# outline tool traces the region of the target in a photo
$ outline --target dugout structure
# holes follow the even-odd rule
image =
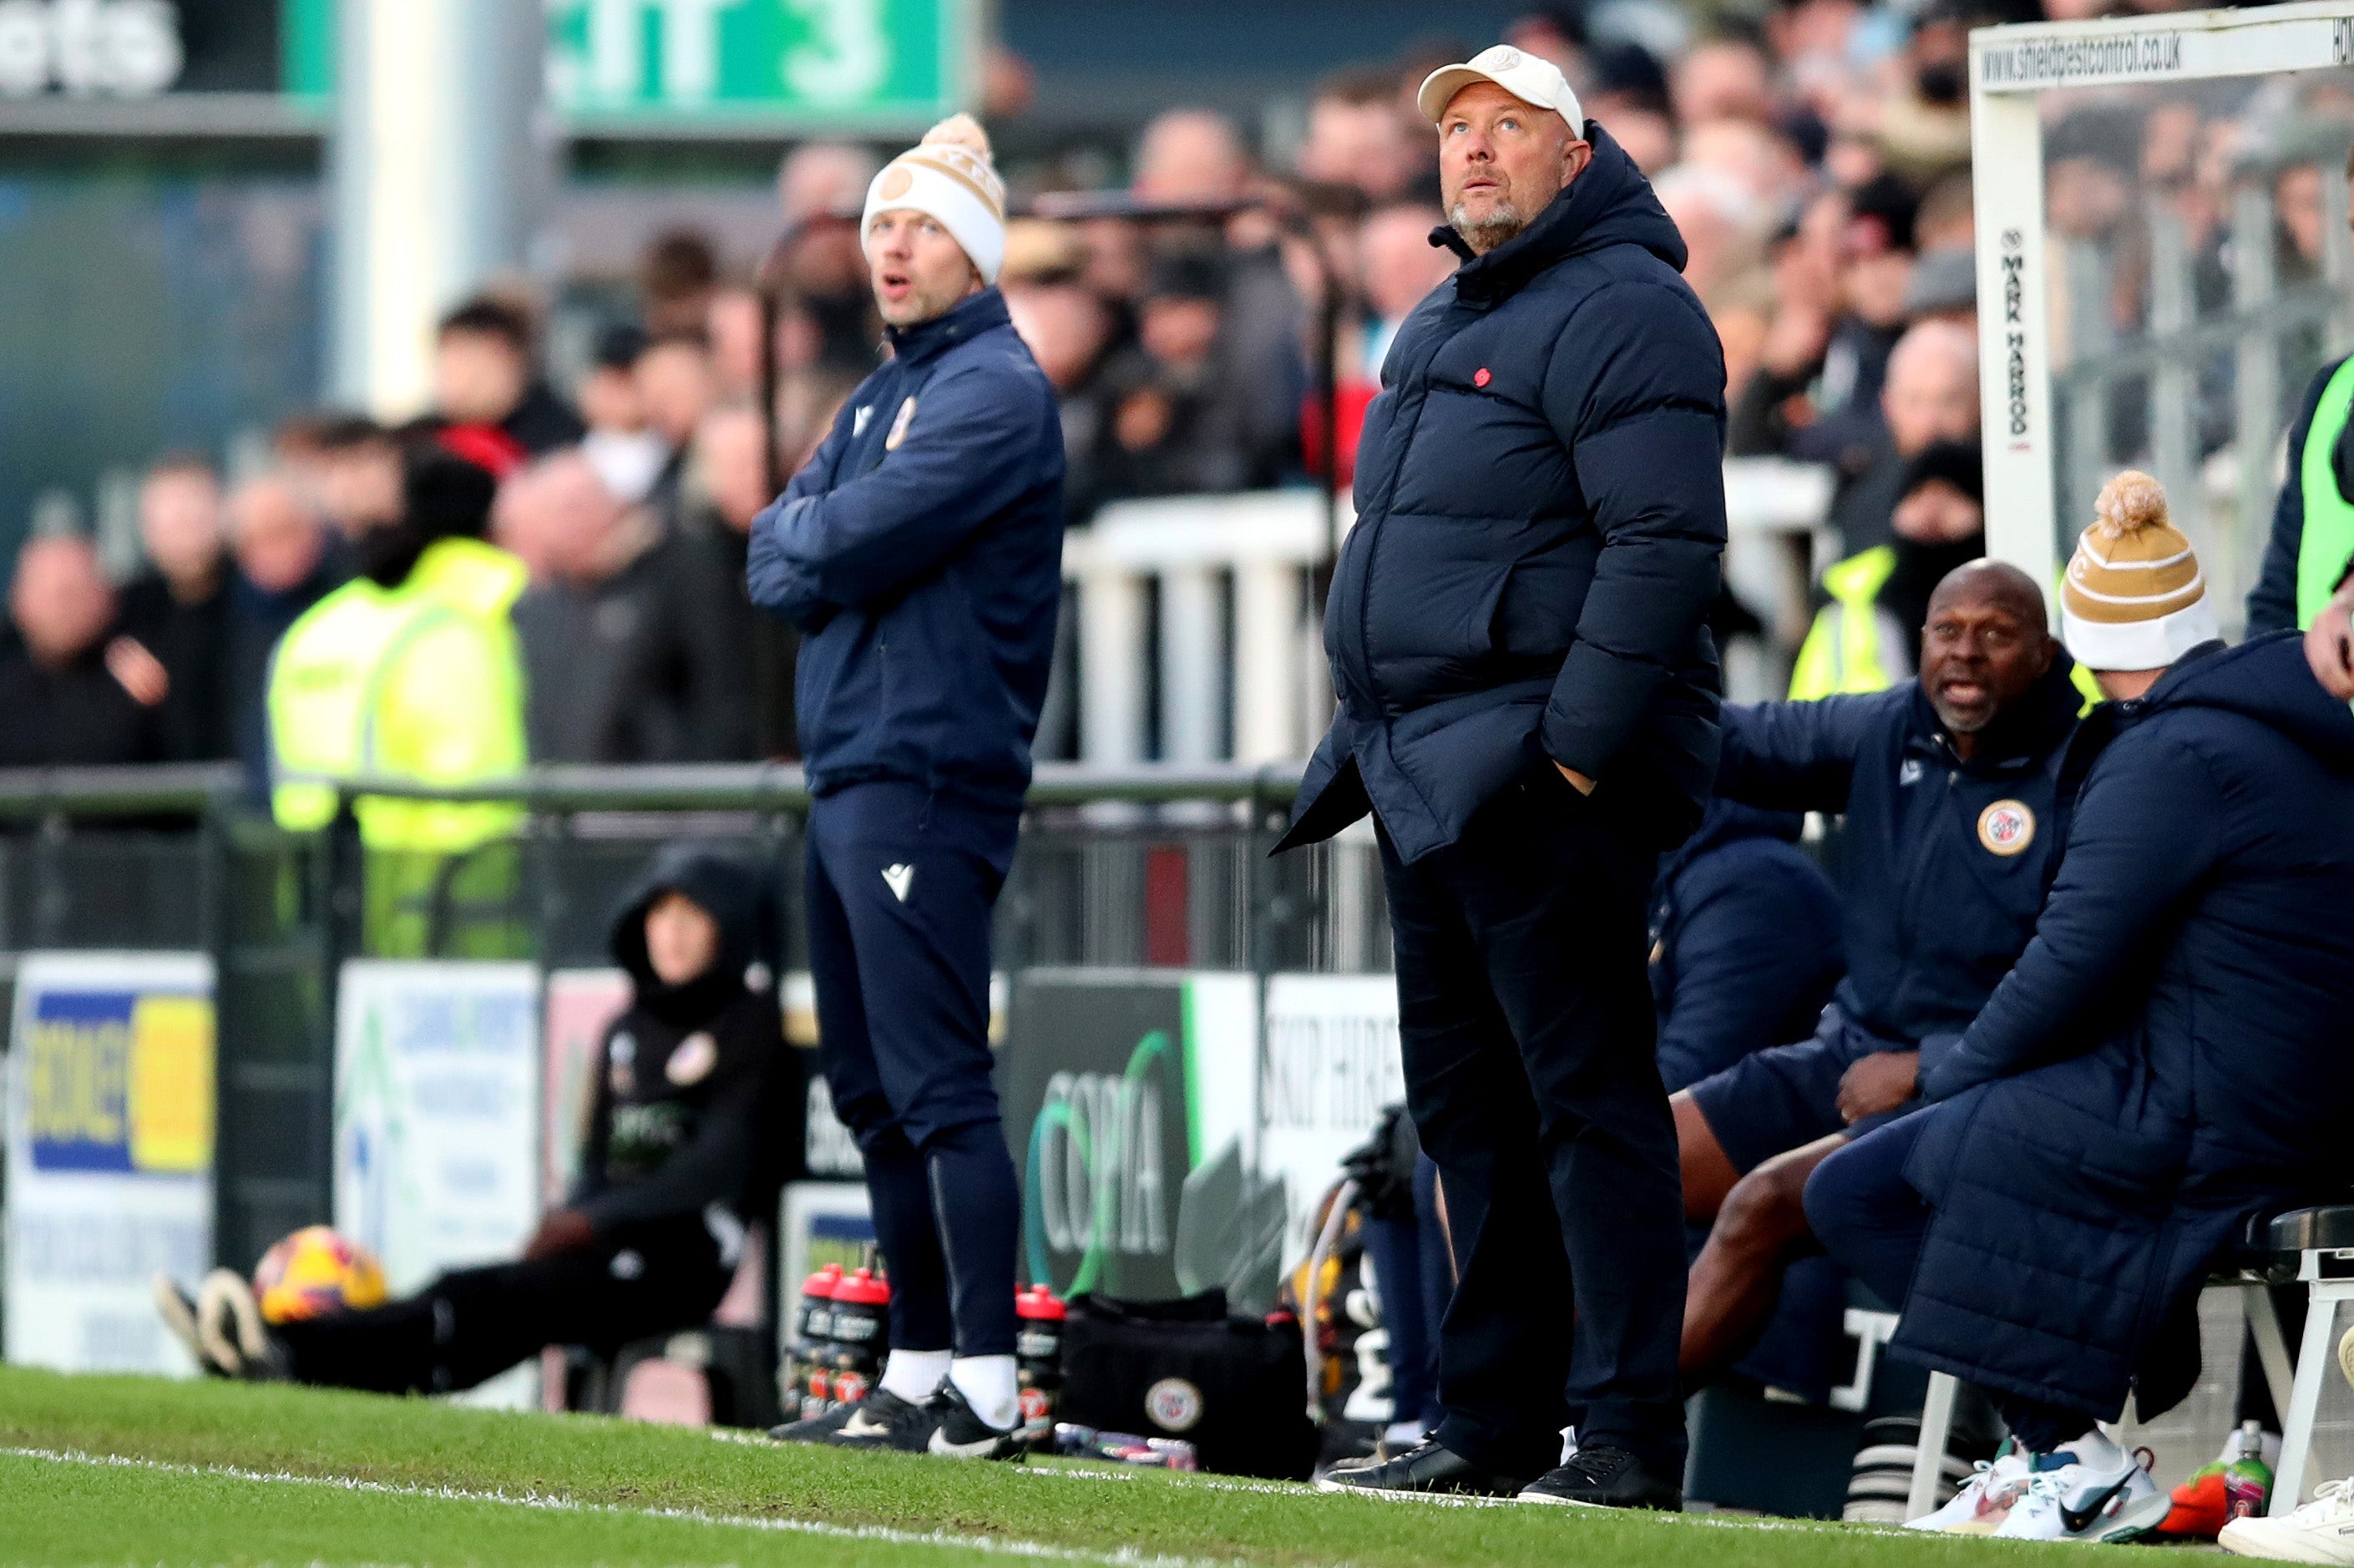
[[[1969,55],[1980,361],[1988,551],[2047,582],[2089,515],[2089,478],[2137,454],[2079,437],[2072,455],[2060,439],[2066,387],[2054,386],[2054,355],[2084,344],[2055,344],[2052,301],[2068,297],[2071,280],[2051,276],[2070,249],[2047,233],[2046,135],[2055,101],[2100,101],[2100,90],[2144,90],[2143,101],[2228,79],[2346,70],[2354,64],[2354,0],[2317,0],[2307,4],[1983,28],[1971,34]],[[2277,443],[2296,407],[2276,395],[2303,367],[2285,363],[2258,323],[2272,323],[2301,309],[2334,350],[2346,343],[2344,307],[2325,322],[2326,304],[2289,300],[2274,291],[2270,224],[2255,223],[2232,250],[2232,301],[2225,310],[2168,290],[2158,267],[2142,335],[2183,334],[2155,352],[2129,337],[2104,351],[2145,360],[2152,430],[2144,448],[2205,549],[2197,524],[2212,493],[2242,567],[2215,586],[2227,595],[2244,587],[2245,566],[2269,521]],[[2237,402],[2236,430],[2201,442],[2198,434],[2201,355],[2226,369],[2237,355],[2236,387],[2208,401]],[[2343,154],[2330,175],[2323,279],[2341,302],[2348,291]],[[2168,421],[2189,436],[2168,446]],[[2230,461],[2219,471],[2211,461],[2220,446]]]

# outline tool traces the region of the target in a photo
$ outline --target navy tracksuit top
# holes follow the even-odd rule
[[[854,782],[904,780],[988,806],[1017,807],[1032,776],[1031,747],[1049,673],[1059,598],[1065,458],[1056,398],[992,286],[929,321],[888,331],[895,355],[852,394],[817,452],[751,525],[746,574],[752,599],[803,630],[795,692],[800,736],[810,787],[821,798]]]

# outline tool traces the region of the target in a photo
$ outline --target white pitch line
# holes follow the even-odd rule
[[[1141,1552],[1126,1548],[1105,1552],[1013,1538],[908,1531],[876,1525],[854,1526],[789,1517],[720,1514],[687,1508],[634,1508],[531,1492],[521,1494],[453,1487],[403,1484],[285,1471],[260,1471],[235,1466],[186,1464],[133,1457],[28,1447],[0,1447],[0,1457],[83,1467],[128,1468],[171,1475],[223,1478],[255,1483],[313,1486],[382,1496],[496,1504],[549,1511],[671,1520],[706,1525],[806,1535],[839,1540],[964,1550],[1028,1559],[1098,1564],[1106,1568],[1237,1568],[1242,1559],[1202,1559]]]

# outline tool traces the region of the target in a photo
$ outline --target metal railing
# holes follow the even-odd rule
[[[234,767],[0,771],[0,1018],[18,954],[37,949],[201,950],[215,961],[220,1098],[215,1181],[217,1255],[249,1260],[277,1237],[329,1213],[335,990],[345,959],[369,955],[369,864],[347,813],[323,833],[287,834],[254,806]],[[1022,848],[997,911],[998,967],[1007,973],[1066,967],[1277,971],[1386,969],[1390,957],[1374,844],[1363,827],[1327,845],[1270,860],[1299,776],[1298,765],[1041,765],[1028,800]],[[779,957],[789,972],[806,965],[800,894],[807,781],[794,766],[715,765],[669,768],[544,767],[500,782],[438,790],[391,779],[345,781],[345,794],[519,802],[527,811],[521,832],[497,848],[512,863],[499,898],[434,910],[419,956],[500,955],[537,959],[545,969],[604,966],[611,911],[662,842],[684,837],[733,842],[773,866],[784,916]]]

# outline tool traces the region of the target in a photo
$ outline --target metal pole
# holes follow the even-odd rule
[[[2270,457],[2279,435],[2281,387],[2280,344],[2273,326],[2253,327],[2239,336],[2236,353],[2236,499],[2230,546],[2218,554],[2212,591],[2238,631],[2248,567],[2256,561],[2269,525],[2273,485]],[[2272,206],[2267,187],[2245,181],[2234,190],[2232,211],[2232,291],[2236,309],[2253,315],[2270,304],[2278,291]]]
[[[416,414],[430,400],[431,326],[449,306],[501,274],[521,275],[526,266],[554,141],[539,118],[547,23],[540,0],[339,0],[336,94],[329,161],[334,248],[333,269],[333,384],[338,399],[391,419]]]

